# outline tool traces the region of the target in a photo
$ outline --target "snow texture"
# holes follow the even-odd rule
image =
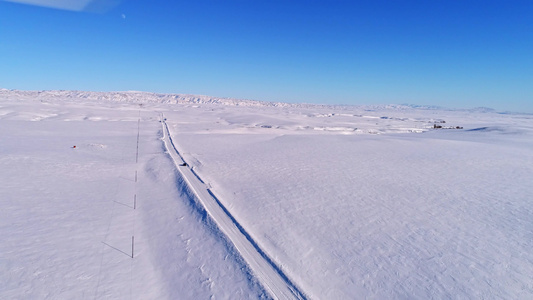
[[[186,168],[211,194],[253,245],[305,299],[533,299],[533,184],[533,115],[500,113],[487,109],[457,110],[401,105],[379,106],[322,106],[269,103],[201,96],[163,95],[138,92],[99,93],[63,91],[27,92],[2,89],[0,93],[0,235],[0,299],[251,299],[275,297],[248,257],[199,199],[193,185],[179,168]],[[166,151],[160,113],[164,114],[173,141],[187,167],[177,166]]]

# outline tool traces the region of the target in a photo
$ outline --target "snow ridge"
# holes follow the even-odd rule
[[[30,100],[30,99],[43,101],[62,100],[100,102],[112,102],[135,103],[141,104],[146,103],[169,104],[216,104],[234,106],[257,106],[280,107],[288,106],[291,104],[278,102],[268,102],[253,100],[246,100],[230,98],[205,96],[206,95],[174,94],[166,94],[135,91],[111,92],[73,91],[62,90],[50,91],[29,91],[0,89],[0,99],[25,100]]]
[[[114,91],[106,92],[63,90],[25,91],[21,90],[0,88],[0,100],[35,100],[43,102],[51,101],[98,102],[96,103],[107,102],[132,103],[141,104],[184,104],[195,105],[210,104],[232,106],[257,107],[305,108],[318,108],[352,109],[355,107],[369,111],[380,110],[396,110],[400,111],[413,110],[428,110],[477,112],[492,113],[533,115],[532,113],[516,112],[504,111],[506,112],[498,112],[491,108],[481,107],[466,109],[448,108],[430,105],[402,104],[347,105],[348,104],[324,104],[294,103],[276,102],[209,96],[205,95],[156,93],[139,91]]]

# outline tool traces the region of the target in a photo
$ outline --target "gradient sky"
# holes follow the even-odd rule
[[[184,1],[126,0],[105,12],[93,13],[58,9],[0,1],[0,88],[42,90],[62,89],[69,90],[113,91],[134,90],[169,93],[186,93],[273,101],[341,104],[373,104],[406,103],[461,108],[485,106],[502,111],[533,112],[533,1],[479,1],[457,0],[384,1],[244,0],[190,0]]]

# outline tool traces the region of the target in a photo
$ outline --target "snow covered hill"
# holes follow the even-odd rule
[[[305,108],[321,107],[353,109],[356,106],[350,105],[326,105],[316,104],[294,103],[274,102],[229,98],[201,95],[179,94],[167,94],[136,91],[125,91],[103,92],[60,90],[28,91],[0,88],[0,100],[21,100],[46,101],[74,101],[83,102],[87,101],[94,102],[112,102],[146,104],[217,104],[231,106],[266,107],[282,107]],[[371,105],[357,106],[361,109],[368,110],[380,110],[384,109],[405,110],[415,109],[424,110],[444,110],[478,112],[496,112],[492,109],[483,107],[470,109],[460,109],[446,108],[437,106],[406,104],[388,104],[384,105]]]
[[[45,101],[61,100],[82,101],[101,102],[106,101],[126,103],[141,103],[145,104],[149,103],[168,104],[216,104],[238,106],[273,106],[277,107],[288,106],[285,103],[235,99],[229,98],[213,97],[201,95],[173,94],[163,94],[135,91],[113,92],[68,91],[64,90],[56,91],[28,91],[0,89],[0,99],[21,99]]]

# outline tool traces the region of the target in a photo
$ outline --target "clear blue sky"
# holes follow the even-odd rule
[[[501,110],[533,112],[533,1],[479,1],[457,0],[384,1],[242,0],[189,0],[185,1],[132,0],[121,3],[104,13],[78,12],[0,1],[0,87],[25,90],[64,89],[103,91],[137,90],[168,93],[186,93],[273,101],[346,104],[399,103],[428,104],[449,107],[491,107]]]

